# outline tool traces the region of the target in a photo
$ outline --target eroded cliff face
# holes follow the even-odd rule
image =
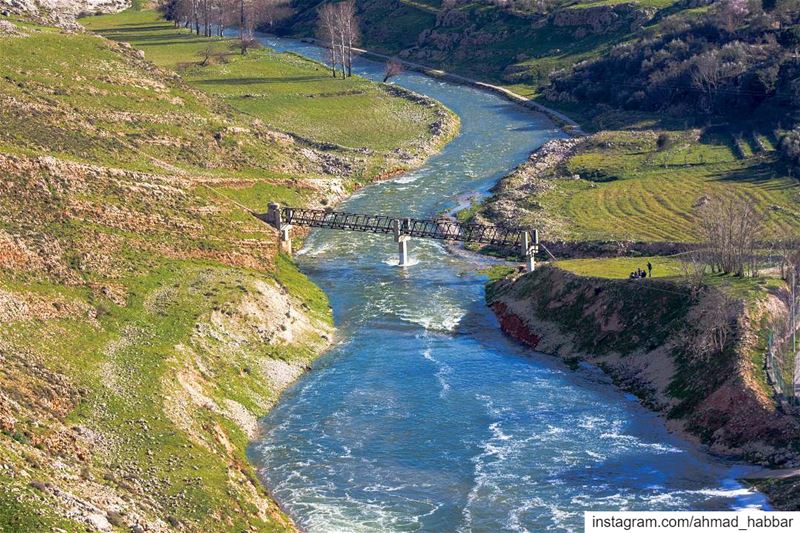
[[[763,371],[752,361],[759,348],[759,329],[763,318],[785,311],[785,305],[778,295],[769,295],[756,305],[746,305],[741,301],[730,301],[713,288],[697,294],[678,284],[656,280],[605,280],[580,277],[551,266],[546,266],[533,273],[494,282],[487,290],[488,303],[497,315],[504,331],[537,351],[557,355],[569,361],[582,360],[599,366],[611,375],[617,384],[639,396],[645,405],[664,414],[673,428],[683,431],[708,445],[712,452],[741,458],[767,465],[796,466],[799,460],[794,447],[800,437],[800,426],[794,418],[780,411],[763,379]],[[721,318],[729,324],[725,331],[717,329],[719,308],[724,304],[729,314]]]
[[[246,444],[257,434],[257,419],[265,414],[281,393],[332,340],[332,324],[324,296],[277,252],[276,232],[253,217],[243,219],[234,205],[203,196],[189,177],[123,170],[44,157],[0,155],[0,433],[0,487],[14,499],[2,498],[1,514],[20,530],[33,531],[45,526],[106,531],[115,526],[138,531],[217,529],[292,529],[292,525],[260,485],[245,457]]]

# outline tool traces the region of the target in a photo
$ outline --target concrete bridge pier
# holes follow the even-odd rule
[[[282,218],[280,205],[276,203],[270,203],[268,207],[267,222],[277,229],[279,233],[279,249],[284,252],[290,255],[292,254],[292,245],[290,229],[293,227],[289,224],[284,224]]]
[[[403,267],[408,266],[408,245],[409,237],[404,235],[399,237],[398,243],[399,259],[399,266]]]
[[[408,243],[411,236],[402,234],[403,228],[407,226],[408,222],[397,220],[397,219],[392,222],[395,236],[395,240],[398,244],[398,250],[399,266],[403,267],[408,266]]]
[[[534,230],[533,232],[527,231],[523,231],[522,254],[525,258],[527,271],[531,272],[535,271],[535,255],[538,251],[539,243],[539,239],[538,230]]]
[[[289,255],[293,254],[292,253],[292,243],[290,233],[292,226],[290,225],[282,225],[280,232],[280,249]]]

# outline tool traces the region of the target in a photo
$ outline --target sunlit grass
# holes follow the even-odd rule
[[[114,40],[126,41],[143,50],[148,59],[166,68],[179,69],[183,78],[208,93],[222,98],[231,106],[277,129],[298,134],[316,141],[333,143],[354,148],[366,148],[385,151],[410,145],[426,137],[431,123],[435,120],[434,110],[388,94],[382,86],[356,76],[346,79],[333,79],[327,67],[294,54],[278,53],[268,49],[252,50],[245,56],[239,54],[235,39],[196,36],[187,30],[178,29],[152,11],[129,11],[121,14],[81,19],[86,27]],[[212,57],[208,66],[200,66],[210,48]]]
[[[796,179],[789,177],[774,151],[743,159],[739,158],[724,136],[695,139],[693,132],[671,132],[672,146],[663,150],[656,149],[656,133],[626,132],[605,132],[593,138],[592,144],[571,158],[566,165],[566,175],[580,175],[580,180],[558,179],[551,190],[534,195],[545,212],[536,215],[563,219],[567,234],[563,237],[576,240],[601,240],[614,239],[647,241],[696,242],[700,237],[698,226],[702,206],[714,197],[738,197],[756,204],[765,221],[765,238],[787,238],[800,234],[800,187]]]
[[[627,257],[560,260],[553,263],[557,267],[582,276],[615,279],[627,279],[632,272],[639,268],[646,271],[648,262],[653,265],[652,278],[669,278],[681,275],[683,271],[679,259],[668,257],[651,257]]]

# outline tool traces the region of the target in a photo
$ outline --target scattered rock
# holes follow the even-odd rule
[[[0,23],[0,36],[22,37],[26,37],[28,35],[21,31],[16,25],[9,21],[2,20]]]
[[[107,516],[110,524],[115,527],[121,527],[125,526],[125,516],[121,513],[117,511],[109,511]]]
[[[580,138],[551,140],[530,155],[529,159],[500,181],[493,189],[493,196],[487,200],[476,221],[503,226],[513,227],[518,225],[520,220],[527,220],[539,213],[538,205],[530,199],[538,193],[552,189],[554,179],[560,176],[560,167],[585,142]],[[550,238],[560,235],[562,223],[556,220],[539,220],[539,229]],[[567,179],[581,179],[580,174],[567,175]]]
[[[103,515],[98,513],[88,514],[85,519],[87,523],[95,528],[100,531],[112,531],[113,529],[111,524],[108,519]]]
[[[697,201],[693,204],[692,208],[698,209],[703,207],[707,205],[710,201],[710,197],[708,195],[704,195],[700,197],[699,197]]]

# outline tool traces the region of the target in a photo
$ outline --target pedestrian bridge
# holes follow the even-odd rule
[[[268,212],[258,217],[280,231],[281,245],[291,253],[291,242],[290,231],[293,226],[297,226],[392,235],[398,244],[399,266],[408,266],[408,241],[412,238],[422,238],[448,241],[469,242],[516,250],[525,258],[528,270],[533,271],[535,266],[534,255],[538,251],[539,239],[537,230],[510,229],[478,224],[466,224],[448,219],[428,219],[402,218],[380,215],[358,214],[319,209],[312,209],[289,207],[271,203]]]

